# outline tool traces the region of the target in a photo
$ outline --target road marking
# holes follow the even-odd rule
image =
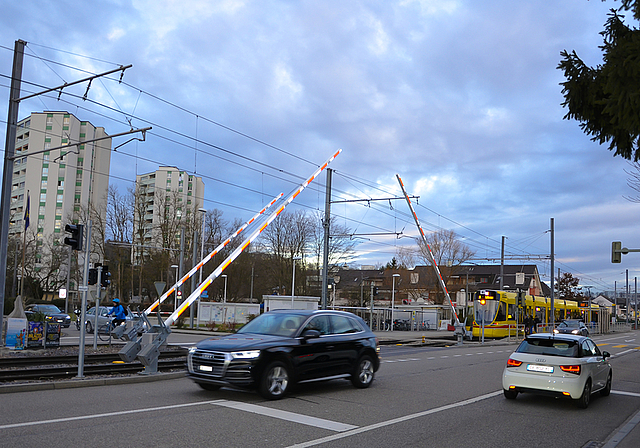
[[[377,423],[368,426],[360,427],[352,430],[329,436],[293,445],[288,448],[303,448],[317,445],[333,441],[392,425],[444,411],[471,404],[500,395],[504,392],[500,390],[463,401],[446,405],[436,408]]]
[[[612,346],[612,348],[623,348],[629,346],[627,345],[615,345],[617,346]]]
[[[636,415],[618,431],[613,435],[609,441],[605,444],[603,448],[613,448],[617,446],[624,438],[627,435],[640,423],[640,411]]]
[[[108,413],[87,415],[55,419],[19,423],[3,425],[0,425],[0,430],[12,428],[24,427],[40,425],[73,421],[109,417],[140,413],[141,412],[148,412],[181,408],[185,407],[202,405],[213,404],[224,400],[213,400],[209,401],[206,401],[156,407],[113,412]]]
[[[248,412],[292,422],[299,423],[324,429],[340,432],[352,430],[358,428],[357,426],[342,423],[295,413],[266,407],[240,402],[223,400],[219,400],[212,404],[218,406],[222,406],[242,411]]]
[[[611,389],[611,393],[614,394],[625,395],[627,396],[640,397],[640,393],[629,392],[612,390]]]

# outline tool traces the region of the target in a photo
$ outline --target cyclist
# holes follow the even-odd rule
[[[113,314],[115,316],[111,324],[112,328],[114,328],[122,323],[126,320],[126,314],[124,308],[120,303],[119,298],[113,298],[113,306],[107,315],[109,316]]]

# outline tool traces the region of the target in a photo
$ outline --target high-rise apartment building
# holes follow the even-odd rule
[[[111,153],[111,140],[102,127],[97,127],[86,121],[81,121],[71,113],[58,111],[33,113],[18,123],[11,194],[9,234],[21,237],[25,226],[23,219],[29,192],[30,200],[30,227],[37,235],[38,244],[42,246],[42,240],[50,235],[64,237],[64,224],[84,222],[88,208],[96,209],[104,223],[105,217]],[[84,144],[83,141],[101,138],[105,139]]]
[[[191,175],[176,167],[164,166],[153,172],[136,176],[136,204],[134,214],[134,242],[138,247],[142,246],[142,250],[137,253],[148,253],[150,249],[175,248],[179,242],[179,229],[183,226],[192,226],[202,218],[196,215],[203,205],[204,189],[204,184],[201,177]]]

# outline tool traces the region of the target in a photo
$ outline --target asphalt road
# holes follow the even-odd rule
[[[443,348],[394,346],[383,346],[383,363],[371,388],[363,390],[354,389],[349,381],[337,380],[300,386],[286,399],[274,402],[265,401],[257,393],[223,389],[217,392],[206,392],[186,378],[155,382],[0,394],[0,447],[45,446],[52,448],[73,446],[184,447],[304,447],[308,446],[339,447],[365,446],[370,447],[596,447],[620,432],[626,422],[640,411],[640,338],[628,333],[595,338],[600,346],[613,354],[613,390],[609,397],[595,396],[587,410],[580,410],[569,400],[523,395],[514,400],[505,400],[502,395],[500,377],[505,362],[515,345],[469,345]],[[628,437],[617,446],[621,448],[636,446],[637,438]]]

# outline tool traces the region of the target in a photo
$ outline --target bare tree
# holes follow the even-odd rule
[[[470,249],[467,245],[459,241],[454,231],[445,229],[441,229],[426,236],[427,242],[431,249],[434,259],[438,266],[447,266],[451,267],[458,266],[462,264],[474,256],[475,252]],[[423,242],[419,239],[420,256],[426,264],[430,264],[431,260],[429,256],[428,251]]]
[[[292,274],[292,265],[294,256],[302,256],[306,253],[311,241],[313,233],[313,225],[311,220],[304,211],[296,211],[291,213],[282,213],[262,232],[260,241],[262,250],[270,256],[271,262],[268,266],[269,272],[274,281],[273,287],[281,294],[289,294]]]
[[[132,241],[133,225],[133,214],[134,202],[131,195],[121,195],[115,185],[110,185],[108,191],[108,195],[106,219],[106,227],[107,237],[113,241],[130,243]]]
[[[625,196],[625,198],[631,202],[640,203],[640,162],[628,162],[631,167],[629,170],[624,169],[625,173],[630,176],[627,181],[627,185],[636,192],[636,196]]]
[[[345,225],[338,224],[336,217],[331,217],[330,222],[330,229],[329,252],[328,256],[329,260],[329,266],[333,266],[339,264],[348,263],[355,252],[355,247],[357,242],[350,237],[352,231]],[[324,216],[324,212],[317,212],[313,220],[311,249],[316,259],[316,265],[319,270],[322,266],[322,262],[324,243],[324,228],[323,224]]]

